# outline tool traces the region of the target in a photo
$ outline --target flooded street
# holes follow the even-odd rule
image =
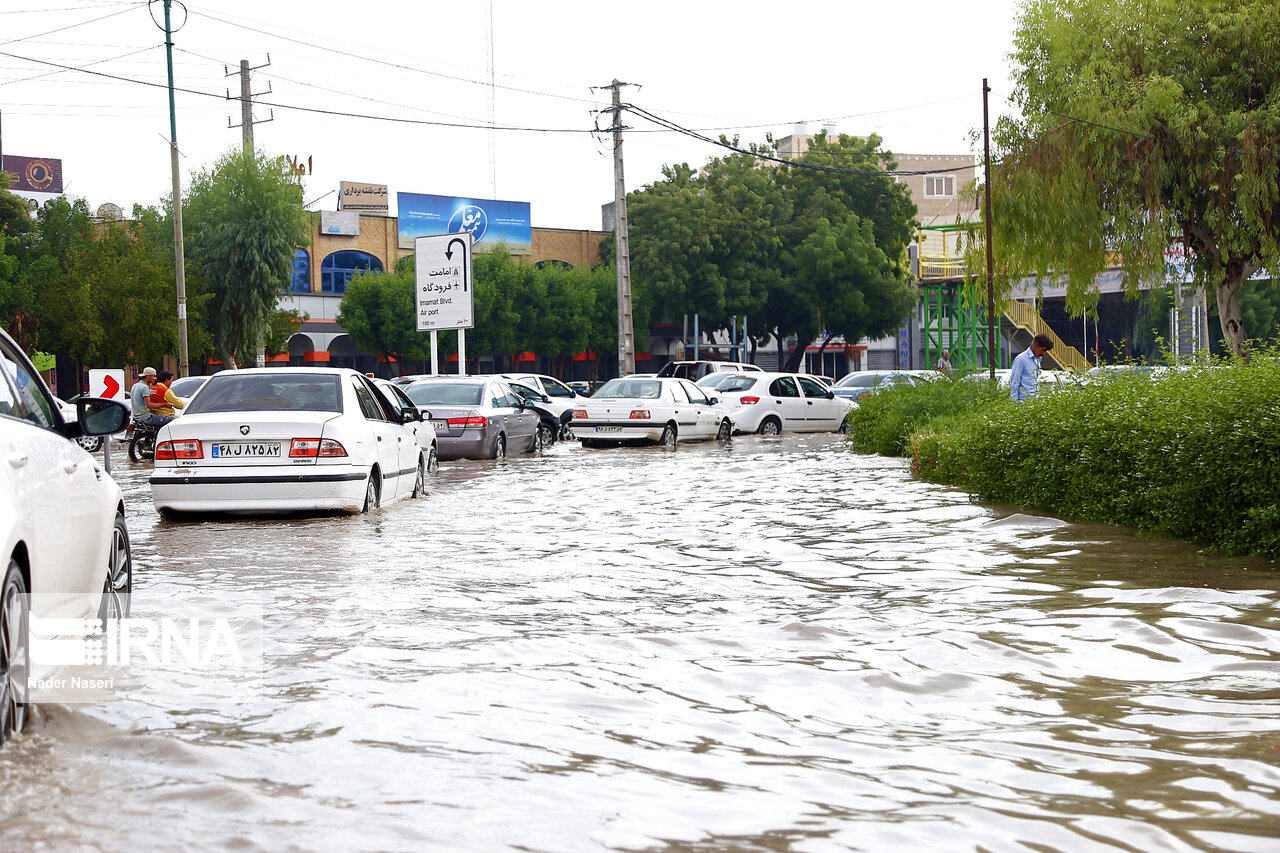
[[[115,475],[125,490],[136,565],[135,609],[154,610],[212,593],[260,601],[263,612],[264,689],[243,705],[203,703],[196,683],[188,701],[42,707],[25,736],[0,752],[0,850],[895,851],[1280,850],[1280,575],[1266,561],[1197,555],[1186,543],[1143,539],[1124,529],[1063,524],[972,504],[962,492],[910,480],[904,461],[852,455],[838,436],[817,435],[652,449],[587,450],[561,443],[540,457],[444,464],[427,497],[359,517],[166,523],[151,509],[147,469],[114,455]]]

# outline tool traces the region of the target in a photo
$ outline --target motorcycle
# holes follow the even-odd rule
[[[149,422],[149,418],[134,418],[130,426],[130,435],[128,443],[128,453],[130,460],[136,463],[147,461],[153,461],[157,434],[159,427]]]

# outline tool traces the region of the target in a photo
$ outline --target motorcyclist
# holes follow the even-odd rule
[[[147,407],[150,413],[147,423],[157,429],[172,420],[176,415],[176,409],[185,408],[185,402],[169,389],[169,383],[173,377],[173,372],[166,369],[159,372],[157,376],[157,380],[151,387],[151,392],[147,400]]]
[[[151,387],[157,380],[157,371],[152,367],[148,366],[143,369],[138,380],[132,388],[130,392],[132,416],[135,421],[141,421],[149,415],[147,401],[151,393]]]

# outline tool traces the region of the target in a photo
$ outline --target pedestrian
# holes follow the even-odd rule
[[[159,372],[153,385],[147,404],[150,415],[149,422],[157,428],[174,419],[176,415],[176,409],[185,408],[185,402],[170,390],[168,385],[173,376],[172,372],[166,369]]]
[[[952,367],[951,363],[949,360],[949,350],[943,349],[941,355],[935,365],[936,369],[941,372],[946,374],[950,374]]]
[[[134,419],[140,420],[150,414],[146,403],[151,392],[151,386],[156,381],[157,373],[153,367],[147,366],[142,371],[137,381],[130,391],[132,415]]]
[[[1043,355],[1053,348],[1053,342],[1047,335],[1037,334],[1033,339],[1030,347],[1017,355],[1013,360],[1010,378],[1010,396],[1013,401],[1018,402],[1028,400],[1036,395],[1041,362]]]

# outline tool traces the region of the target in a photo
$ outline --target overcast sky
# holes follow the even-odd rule
[[[759,142],[788,135],[803,120],[816,132],[825,121],[850,134],[879,133],[890,150],[921,154],[980,153],[969,138],[982,124],[981,81],[990,78],[992,118],[1009,110],[1009,54],[1017,0],[985,0],[980,4],[910,0],[898,3],[822,0],[800,3],[705,0],[474,0],[470,2],[224,0],[173,1],[175,85],[183,184],[241,141],[239,104],[225,99],[228,88],[237,97],[239,61],[253,65],[255,141],[260,151],[312,159],[305,186],[311,210],[335,209],[340,180],[385,183],[391,193],[410,192],[530,202],[534,227],[599,229],[601,205],[613,199],[612,148],[592,129],[611,120],[595,114],[612,96],[599,88],[616,79],[636,85],[624,89],[623,99],[683,127]],[[6,0],[0,7],[0,139],[4,154],[62,159],[66,194],[100,203],[155,205],[170,190],[169,117],[163,28],[163,3],[92,0]],[[663,165],[684,162],[696,167],[726,152],[628,113],[624,149],[628,190],[660,180]]]

